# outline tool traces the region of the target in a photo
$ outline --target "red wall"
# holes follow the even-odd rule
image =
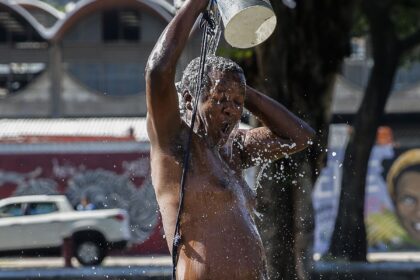
[[[33,194],[50,194],[57,193],[66,194],[71,202],[75,206],[82,193],[88,193],[92,198],[93,202],[100,201],[98,208],[124,208],[129,212],[134,234],[134,246],[124,253],[133,254],[155,254],[168,253],[166,242],[163,237],[163,231],[156,201],[151,187],[149,157],[148,152],[119,151],[101,152],[77,152],[63,151],[62,153],[50,152],[36,153],[32,152],[27,154],[11,153],[0,155],[0,198],[16,195]]]

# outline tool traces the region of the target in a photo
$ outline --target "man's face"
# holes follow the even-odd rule
[[[225,144],[235,126],[239,123],[243,109],[245,96],[245,80],[242,74],[227,72],[223,73],[218,71],[212,71],[210,74],[210,85],[208,90],[203,93],[199,104],[198,113],[204,127],[205,133],[212,146],[221,146]]]
[[[396,198],[396,207],[397,213],[401,220],[402,224],[407,231],[411,237],[420,242],[420,172],[409,171],[402,174],[396,185]]]

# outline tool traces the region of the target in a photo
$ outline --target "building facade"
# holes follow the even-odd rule
[[[27,1],[23,0],[16,1],[0,0],[0,117],[14,118],[71,117],[113,117],[142,116],[146,115],[144,70],[148,56],[162,31],[175,14],[175,8],[166,1],[156,0],[83,0],[78,2],[70,12],[63,13],[44,3],[36,0]],[[198,40],[193,39],[180,59],[179,68],[182,69],[190,59],[198,55]]]

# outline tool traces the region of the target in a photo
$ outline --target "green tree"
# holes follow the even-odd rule
[[[340,70],[343,59],[350,51],[350,33],[353,20],[354,1],[318,0],[316,1],[297,1],[294,9],[289,8],[280,1],[271,1],[278,20],[277,29],[270,39],[256,49],[256,60],[259,79],[256,86],[269,95],[282,103],[309,123],[319,133],[311,149],[273,164],[265,171],[261,181],[262,186],[259,190],[258,210],[262,215],[260,229],[267,253],[271,279],[308,279],[312,260],[312,246],[314,223],[311,195],[312,187],[324,162],[324,154],[328,135],[332,90],[336,75]]]
[[[412,54],[415,47],[420,46],[420,2],[416,0],[366,0],[361,2],[361,13],[367,25],[372,49],[372,56],[374,63],[362,103],[355,116],[352,133],[345,153],[339,209],[329,251],[332,256],[353,261],[366,261],[367,246],[364,216],[365,185],[369,156],[375,141],[376,132],[388,98],[391,92],[394,79],[397,69],[407,55]]]
[[[41,1],[46,3],[50,5],[63,12],[65,12],[65,6],[67,3],[72,2],[76,3],[78,0],[59,0],[41,0]]]

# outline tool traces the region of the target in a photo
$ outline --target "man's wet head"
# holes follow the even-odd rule
[[[219,145],[226,141],[228,136],[240,119],[245,98],[245,87],[246,83],[243,71],[241,67],[231,60],[223,57],[211,56],[207,58],[207,62],[203,80],[203,91],[200,97],[198,111],[198,117],[200,120],[200,124],[204,126],[205,132],[214,142],[215,145]],[[189,118],[192,110],[196,92],[194,88],[199,70],[199,58],[196,58],[189,64],[185,70],[180,84],[178,90],[182,97],[181,104],[181,108]]]
[[[206,59],[206,65],[205,69],[202,83],[204,88],[203,95],[208,94],[212,87],[216,85],[219,80],[214,75],[221,74],[234,74],[232,75],[228,75],[240,81],[241,86],[245,89],[246,82],[243,70],[238,64],[231,60],[227,58],[216,56],[208,56]],[[198,76],[200,69],[199,60],[199,56],[191,61],[185,69],[181,80],[178,84],[177,90],[182,97],[185,104],[185,99],[195,98],[196,92],[195,87]],[[190,97],[186,97],[186,93],[192,96]],[[182,109],[186,109],[185,107]]]

